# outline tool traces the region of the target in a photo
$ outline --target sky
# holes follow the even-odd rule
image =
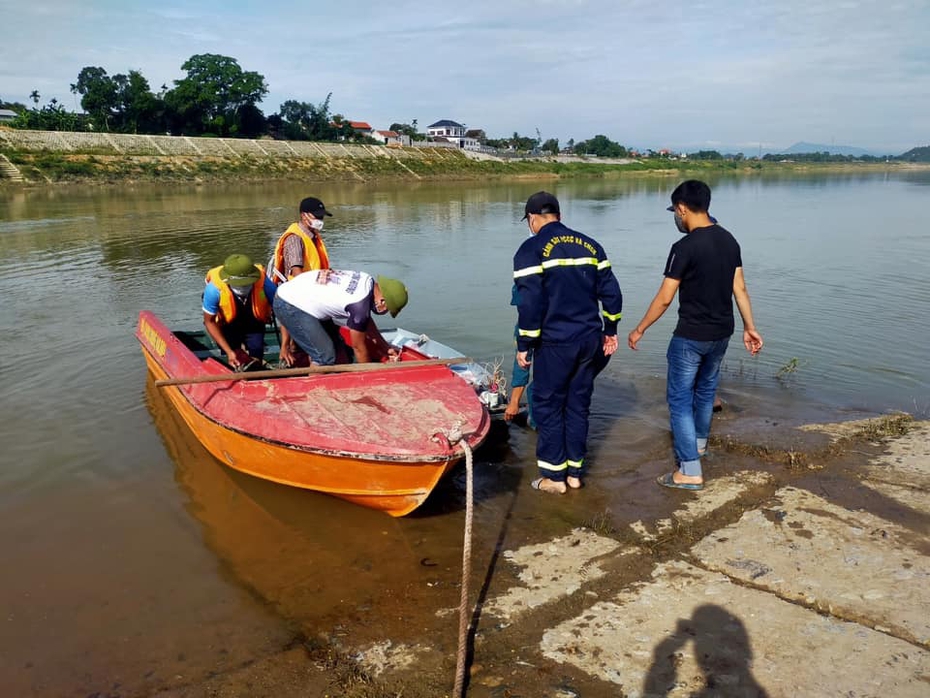
[[[192,55],[211,52],[235,58],[243,69],[264,75],[270,92],[260,107],[269,116],[287,99],[320,104],[331,91],[331,111],[382,128],[417,119],[420,130],[439,119],[451,119],[496,138],[523,135],[580,141],[601,133],[631,148],[713,149],[750,155],[787,148],[797,141],[862,147],[879,154],[899,154],[915,146],[930,144],[930,0],[691,0],[473,0],[459,3],[389,2],[176,1],[98,0],[0,0],[0,99],[30,104],[29,93],[38,90],[42,105],[54,96],[69,109],[79,110],[79,98],[68,89],[84,66],[101,66],[111,75],[139,69],[155,91],[185,76],[180,66]]]

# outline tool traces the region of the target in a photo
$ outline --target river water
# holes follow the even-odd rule
[[[264,262],[303,195],[318,195],[334,213],[323,233],[335,266],[394,276],[407,283],[411,299],[398,324],[431,336],[483,361],[510,363],[514,310],[509,306],[512,254],[528,231],[520,219],[526,196],[543,187],[559,195],[566,224],[595,236],[607,250],[624,293],[623,339],[645,310],[660,283],[668,248],[679,236],[665,207],[676,179],[643,178],[475,183],[206,185],[0,191],[0,295],[4,300],[0,316],[0,508],[4,572],[0,580],[0,683],[6,696],[141,695],[193,683],[285,647],[297,633],[359,642],[435,630],[437,609],[455,607],[462,516],[462,476],[450,477],[416,515],[398,521],[324,496],[259,481],[223,467],[201,448],[150,383],[133,332],[139,310],[151,309],[177,329],[198,327],[203,273],[235,251]],[[753,360],[734,342],[727,357],[721,393],[730,404],[764,419],[768,410],[800,419],[834,418],[899,410],[926,416],[930,407],[930,371],[925,360],[930,323],[930,237],[922,226],[930,172],[907,172],[714,179],[712,212],[741,242],[746,276],[765,350]],[[592,415],[592,478],[632,452],[665,454],[664,350],[675,320],[672,310],[649,331],[635,354],[622,347],[600,380]],[[479,453],[478,547],[492,545],[502,519],[520,519],[509,538],[556,532],[585,521],[593,505],[568,505],[540,514],[538,497],[519,499],[533,470],[533,434],[515,429]],[[638,516],[619,510],[595,484],[587,496],[621,520]]]

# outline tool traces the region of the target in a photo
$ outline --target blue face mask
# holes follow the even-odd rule
[[[685,234],[689,233],[688,228],[684,225],[683,220],[679,214],[676,211],[674,214],[674,220],[676,227],[680,233]]]

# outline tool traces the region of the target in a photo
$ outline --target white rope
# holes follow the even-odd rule
[[[473,457],[471,448],[461,431],[461,422],[456,422],[448,433],[441,434],[451,447],[460,441],[465,452],[466,470],[466,511],[463,548],[463,554],[459,620],[458,647],[455,681],[452,695],[456,698],[464,697],[464,682],[470,624],[473,613],[468,604],[469,592],[469,582],[471,571],[471,548],[472,538],[474,486],[473,479]]]

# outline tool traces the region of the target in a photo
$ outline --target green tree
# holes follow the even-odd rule
[[[218,135],[229,135],[236,132],[238,127],[237,113],[242,106],[249,104],[255,106],[269,92],[263,76],[253,71],[243,71],[236,59],[216,54],[197,54],[188,59],[181,68],[188,73],[186,77],[175,81],[175,88],[165,93],[165,102],[170,112],[173,129],[183,133],[210,133]]]
[[[509,145],[516,151],[532,151],[538,144],[537,139],[526,136],[521,136],[516,130],[509,141]]]
[[[117,108],[119,113],[120,131],[135,133],[154,133],[164,131],[164,102],[153,94],[145,77],[138,71],[130,70],[128,75],[119,74],[113,77],[117,90]]]
[[[288,100],[281,105],[278,116],[282,123],[282,130],[285,138],[291,140],[335,140],[343,118],[330,117],[330,101],[333,94],[329,93],[324,101],[317,105],[307,102],[301,102],[294,100]],[[333,125],[338,121],[340,126]]]
[[[722,154],[715,150],[702,150],[697,152],[688,154],[688,159],[701,160],[722,160],[723,158]]]
[[[95,129],[101,131],[139,132],[148,133],[164,131],[164,103],[151,92],[148,82],[139,71],[130,70],[128,75],[120,74],[109,76],[103,68],[89,66],[82,69],[75,83],[71,84],[71,92],[82,95],[81,106],[89,114]]]
[[[540,149],[544,152],[548,152],[554,154],[558,154],[559,150],[559,143],[558,139],[554,138],[550,138],[543,143]]]
[[[19,113],[10,123],[12,128],[55,131],[88,131],[88,124],[86,116],[67,111],[54,97],[41,109],[36,108]]]
[[[90,115],[92,122],[97,130],[108,132],[111,128],[111,118],[117,109],[117,86],[114,81],[102,67],[85,66],[78,75],[77,82],[70,85],[70,89],[72,93],[81,95],[81,105],[85,112]]]
[[[595,155],[599,157],[626,157],[628,153],[627,149],[618,143],[613,141],[604,135],[597,135],[590,139],[577,143],[574,147],[574,152],[581,155]]]
[[[239,107],[236,113],[234,131],[236,135],[246,138],[256,138],[264,134],[267,128],[267,121],[263,113],[258,107],[251,103],[247,103]]]
[[[33,90],[30,94],[30,98],[34,104],[34,108],[38,109],[38,104],[41,98],[39,93],[37,90]]]
[[[413,140],[418,140],[419,136],[416,130],[416,125],[415,127],[416,120],[413,120],[415,124],[400,123],[395,122],[390,125],[389,130],[394,131],[409,136]]]
[[[7,109],[20,113],[27,110],[28,108],[24,103],[5,101],[0,98],[0,108]]]

